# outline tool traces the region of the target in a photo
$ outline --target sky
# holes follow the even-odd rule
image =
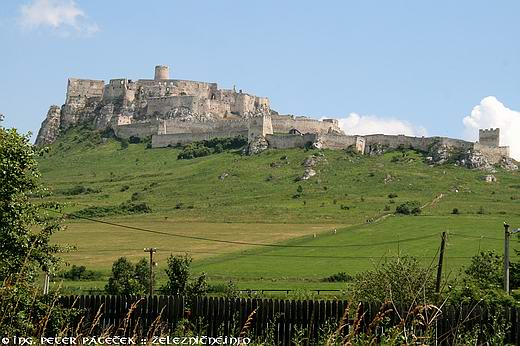
[[[307,115],[316,118],[337,117],[345,132],[351,134],[382,133],[416,135],[437,135],[476,140],[479,128],[501,127],[501,145],[511,145],[513,157],[520,158],[520,1],[443,0],[431,1],[340,1],[270,0],[256,1],[220,0],[194,1],[70,0],[2,0],[0,8],[0,111],[6,118],[4,126],[36,133],[50,105],[64,103],[67,78],[72,77],[108,80],[118,78],[152,78],[154,65],[161,64],[169,65],[171,78],[216,82],[222,87],[242,89],[246,92],[270,98],[272,108],[283,114]]]

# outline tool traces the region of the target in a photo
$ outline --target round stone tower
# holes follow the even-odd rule
[[[169,67],[164,65],[159,65],[155,66],[155,73],[154,80],[168,80],[169,78]]]

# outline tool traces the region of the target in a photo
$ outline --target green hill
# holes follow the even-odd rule
[[[169,253],[190,252],[195,259],[195,271],[206,271],[213,282],[235,279],[243,287],[255,288],[338,287],[342,285],[319,283],[321,279],[337,272],[356,273],[370,268],[385,257],[407,254],[419,256],[427,263],[434,261],[442,231],[449,231],[446,272],[454,274],[480,249],[496,248],[501,251],[503,234],[502,221],[520,226],[520,173],[496,169],[497,182],[487,183],[482,179],[487,173],[449,165],[429,167],[421,154],[411,151],[393,151],[380,156],[363,156],[343,151],[270,150],[254,156],[243,156],[235,150],[188,160],[178,160],[181,148],[148,149],[146,143],[126,145],[77,128],[70,131],[55,143],[39,163],[44,181],[49,188],[47,199],[63,203],[65,212],[134,227],[134,229],[84,220],[70,219],[67,231],[56,236],[56,241],[76,245],[77,251],[65,255],[68,261],[108,273],[112,262],[121,255],[135,259],[144,256],[143,247],[158,247],[159,272]],[[394,215],[397,205],[416,200],[422,207],[420,215]],[[304,161],[310,158],[317,163],[311,168],[318,174],[306,180],[301,179],[305,170]],[[261,244],[276,244],[282,246],[261,246]]]

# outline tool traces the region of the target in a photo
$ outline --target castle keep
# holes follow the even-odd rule
[[[452,151],[477,152],[477,157],[482,157],[490,164],[498,164],[509,158],[509,148],[499,146],[499,129],[480,130],[479,139],[476,143],[442,137],[413,137],[400,135],[396,136],[380,134],[361,136],[346,135],[340,128],[337,119],[318,120],[303,116],[283,115],[271,109],[269,99],[234,89],[220,89],[216,83],[171,79],[168,66],[155,66],[154,78],[134,80],[124,78],[114,79],[109,81],[69,78],[65,103],[61,106],[51,106],[37,136],[36,145],[46,145],[55,141],[61,132],[79,123],[91,123],[98,130],[112,129],[118,138],[138,137],[143,138],[152,137],[152,148],[164,147],[221,137],[245,136],[249,140],[250,154],[268,148],[297,148],[310,147],[336,149],[350,149],[362,153],[371,154],[401,147],[410,148],[432,153],[440,161]]]

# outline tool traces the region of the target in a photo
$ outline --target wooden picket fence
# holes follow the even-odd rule
[[[82,324],[82,329],[87,331],[92,335],[110,334],[115,335],[148,335],[155,333],[185,335],[189,333],[214,337],[221,336],[238,336],[249,317],[251,322],[246,334],[252,338],[269,338],[277,345],[292,345],[295,338],[303,339],[302,345],[316,345],[321,338],[335,331],[342,320],[348,302],[343,300],[294,300],[272,299],[231,299],[212,297],[199,297],[188,302],[185,298],[177,296],[159,296],[147,297],[125,296],[66,296],[61,299],[61,306],[78,309],[79,314],[77,322]],[[492,323],[494,312],[477,306],[460,308],[445,306],[441,315],[433,323],[433,330],[439,345],[452,344],[453,338],[460,325],[481,328]],[[520,345],[520,308],[508,308],[502,316],[511,325],[506,337],[509,343]],[[361,325],[362,330],[367,330],[370,323],[380,310],[380,306],[363,303],[361,308],[364,315]],[[388,315],[391,327],[397,325],[403,316],[414,317],[404,308],[399,308]],[[420,336],[422,331],[418,327],[413,333]],[[433,308],[428,314],[432,317],[435,312]],[[348,326],[342,332],[348,334]],[[347,322],[352,326],[353,320]]]

